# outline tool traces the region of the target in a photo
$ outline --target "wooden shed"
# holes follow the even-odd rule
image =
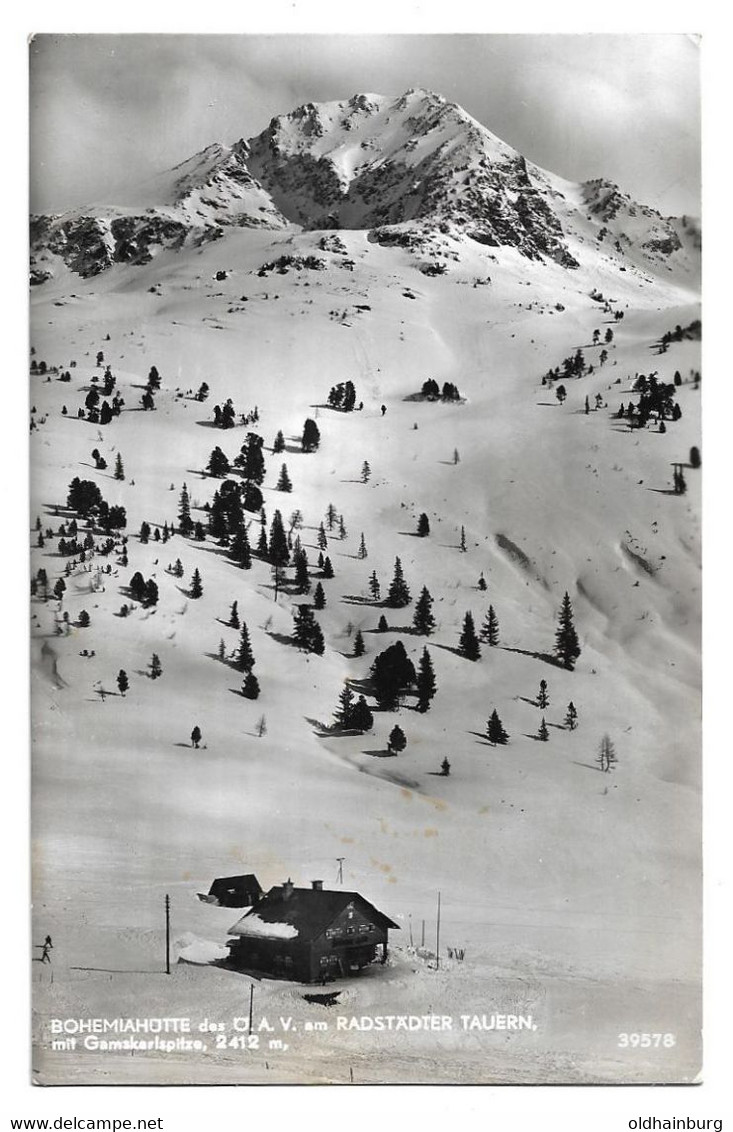
[[[258,903],[264,893],[254,873],[244,875],[220,878],[214,880],[205,901],[226,907],[239,908],[249,907]]]
[[[233,938],[228,941],[231,963],[239,969],[255,970],[279,975],[303,982],[324,981],[353,974],[379,958],[383,964],[388,956],[388,930],[399,926],[356,892],[324,890],[320,881],[313,881],[311,888],[299,888],[288,882],[273,888],[229,930]]]

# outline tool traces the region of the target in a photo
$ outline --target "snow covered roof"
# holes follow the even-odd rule
[[[231,935],[289,939],[299,935],[305,940],[313,939],[322,933],[349,904],[353,903],[360,907],[373,923],[380,928],[399,928],[396,924],[357,893],[348,891],[333,891],[311,888],[298,888],[291,886],[274,886],[254,908],[243,916],[230,930]]]

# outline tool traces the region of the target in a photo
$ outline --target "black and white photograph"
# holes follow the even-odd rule
[[[42,30],[30,38],[30,307],[27,370],[30,470],[31,955],[32,1081],[40,1085],[691,1085],[703,1073],[701,655],[702,393],[700,39],[694,34],[57,34]]]

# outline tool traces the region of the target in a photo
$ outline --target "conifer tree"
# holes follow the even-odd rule
[[[145,594],[145,588],[146,584],[143,576],[138,570],[133,576],[129,584],[129,589],[133,598],[138,601],[143,601]]]
[[[229,549],[229,555],[241,568],[247,570],[251,568],[251,550],[245,525],[241,525],[236,532],[231,542]]]
[[[297,589],[300,594],[304,594],[309,592],[311,587],[310,577],[308,567],[308,560],[306,552],[302,548],[294,554],[295,576],[295,582]]]
[[[303,605],[296,607],[294,631],[293,636],[298,647],[310,653],[323,654],[325,644],[322,632],[313,615],[313,611],[310,606]]]
[[[276,486],[276,490],[288,493],[292,491],[292,484],[288,472],[287,465],[283,462],[281,469],[279,478]]]
[[[435,696],[437,688],[431,655],[425,646],[420,659],[417,675],[418,711],[425,713],[429,708],[431,700]]]
[[[223,638],[220,638],[219,646],[217,651],[218,659],[223,662],[226,657],[226,648],[225,643]]]
[[[465,553],[467,549],[465,528],[462,524],[461,528],[460,541],[460,551]]]
[[[423,512],[419,517],[417,527],[417,532],[420,537],[427,537],[430,533],[430,523],[427,514]]]
[[[354,640],[354,650],[353,654],[355,658],[362,657],[365,653],[365,642],[361,630],[357,630]]]
[[[304,424],[301,444],[303,452],[308,453],[315,451],[320,446],[320,432],[314,420],[307,418]]]
[[[383,613],[380,617],[378,624],[378,630],[381,632],[386,632],[389,628],[388,623]]]
[[[197,599],[201,597],[203,592],[202,580],[198,568],[195,568],[193,572],[191,584],[189,592],[189,596],[194,599]]]
[[[143,521],[140,530],[139,539],[142,544],[147,544],[149,540],[151,531],[150,525],[147,521]]]
[[[396,724],[390,733],[389,737],[387,750],[391,753],[398,754],[406,748],[407,744],[407,739],[403,730]]]
[[[413,626],[418,633],[422,635],[430,635],[435,627],[435,620],[432,614],[433,599],[426,587],[423,588],[416,604],[413,619]]]
[[[145,607],[150,607],[157,604],[159,597],[159,590],[156,582],[151,578],[146,581],[142,601]]]
[[[326,597],[325,592],[320,581],[316,585],[314,592],[314,608],[317,610],[322,610],[326,605]]]
[[[578,714],[574,704],[570,701],[566,712],[565,721],[566,727],[570,730],[574,730],[577,726],[577,722]]]
[[[539,726],[537,738],[541,741],[546,742],[549,738],[549,732],[546,723],[544,715]]]
[[[339,536],[342,540],[346,538],[347,534],[347,531],[343,514],[340,514],[338,522],[339,530]]]
[[[273,454],[279,454],[285,450],[285,440],[282,432],[280,429],[276,435],[273,445]]]
[[[321,551],[327,550],[328,542],[323,523],[321,521],[317,535],[317,545]]]
[[[555,652],[565,668],[572,671],[581,651],[573,620],[573,612],[569,594],[565,592],[558,620],[558,626],[556,634]]]
[[[509,737],[505,730],[499,717],[496,709],[494,709],[487,724],[487,736],[491,745],[502,745],[507,743]]]
[[[231,605],[229,621],[229,626],[236,629],[240,629],[240,621],[238,611],[238,602],[235,600]]]
[[[198,749],[202,737],[201,728],[197,725],[192,729],[191,736],[191,744],[193,748]]]
[[[260,686],[256,676],[250,670],[246,675],[242,687],[242,695],[247,699],[256,700],[260,694]]]
[[[193,523],[191,518],[190,505],[190,499],[186,483],[183,483],[179,501],[178,522],[180,533],[186,537],[191,535],[193,528]]]
[[[350,729],[354,706],[354,697],[353,692],[350,686],[346,684],[340,693],[338,706],[334,715],[340,729]]]
[[[337,511],[333,503],[329,503],[326,514],[326,520],[329,531],[332,531],[335,525],[337,518]]]
[[[241,627],[239,644],[235,659],[235,665],[241,671],[246,672],[250,672],[255,665],[255,660],[251,645],[249,633],[246,622],[242,622]]]
[[[546,709],[549,704],[548,686],[546,680],[542,679],[540,682],[537,703],[541,709]]]
[[[441,772],[443,776],[449,776],[451,767],[451,765],[447,757],[444,757],[441,764]]]
[[[208,474],[213,477],[220,478],[228,474],[230,470],[230,464],[228,459],[220,447],[216,446],[211,453],[207,469]]]
[[[356,730],[363,732],[370,730],[373,726],[373,715],[367,704],[364,696],[362,694],[357,701],[352,710],[351,721],[351,727]]]
[[[125,670],[120,669],[117,678],[117,685],[121,695],[124,697],[129,687],[129,681]]]
[[[367,483],[370,477],[371,473],[371,467],[366,459],[362,465],[361,476],[362,483]]]
[[[369,579],[369,588],[373,600],[378,601],[381,596],[381,588],[375,571],[373,571]]]
[[[85,610],[81,610],[79,614],[78,623],[79,627],[85,628],[90,626],[91,621],[89,613]]]
[[[459,651],[462,656],[472,661],[480,659],[481,655],[481,651],[478,637],[476,633],[473,617],[471,613],[467,612],[465,616],[462,630],[459,642]]]
[[[480,591],[485,592],[487,589],[487,584],[483,572],[482,572],[478,580],[477,587]]]
[[[158,654],[154,653],[153,652],[150,663],[150,677],[154,680],[162,675],[162,666]]]
[[[324,579],[332,579],[334,576],[334,572],[330,557],[326,556],[323,564],[322,571],[322,575]]]
[[[416,674],[414,666],[409,658],[401,641],[398,641],[376,657],[370,670],[375,695],[380,706],[388,710],[394,710],[402,697],[416,682]]]
[[[359,559],[365,559],[368,555],[365,539],[363,531],[361,534],[359,547],[358,550],[357,555]]]
[[[270,529],[269,556],[269,561],[275,565],[287,566],[290,557],[281,514],[277,509],[274,514]]]
[[[400,557],[396,557],[395,562],[394,575],[388,591],[387,604],[393,608],[401,608],[409,604],[411,600],[410,592],[404,578]]]
[[[115,461],[114,476],[115,480],[122,481],[126,478],[125,477],[123,462],[120,454],[118,451]]]
[[[180,558],[177,558],[172,570],[172,573],[178,578],[182,578],[184,571]]]
[[[266,561],[269,557],[269,549],[266,530],[263,524],[261,528],[258,543],[257,552],[260,557]]]

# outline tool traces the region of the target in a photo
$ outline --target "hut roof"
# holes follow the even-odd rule
[[[375,925],[381,928],[399,928],[396,924],[356,892],[290,887],[289,896],[287,886],[274,886],[253,910],[245,914],[230,930],[230,934],[243,936],[256,935],[260,937],[269,935],[273,938],[294,938],[296,934],[304,940],[312,939],[321,934],[350,903],[358,905]],[[288,926],[296,932],[287,931]]]

